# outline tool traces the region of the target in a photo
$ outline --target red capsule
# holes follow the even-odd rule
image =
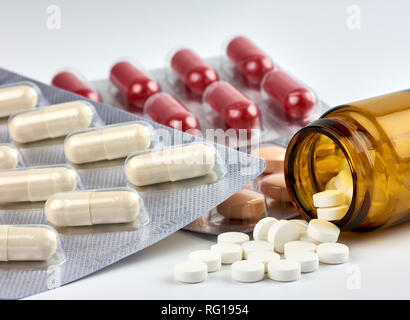
[[[262,87],[264,91],[273,101],[277,105],[282,108],[287,115],[293,118],[298,119],[304,118],[308,116],[312,110],[316,102],[316,98],[313,92],[305,88],[295,80],[282,71],[272,71],[265,76],[262,83]]]
[[[245,129],[250,130],[255,128],[259,125],[260,115],[258,107],[237,89],[228,83],[224,82],[217,82],[210,86],[206,91],[204,97],[205,101],[217,112],[221,115],[229,126],[235,129]]]
[[[248,39],[242,36],[238,36],[230,41],[227,47],[227,55],[237,68],[238,68],[248,81],[254,84],[260,84],[265,74],[274,69],[274,65],[271,59],[262,51],[254,44]]]
[[[94,91],[90,88],[74,74],[68,71],[64,71],[57,74],[53,77],[52,81],[52,85],[59,88],[82,96],[86,98],[97,102],[101,102],[101,99],[98,93]]]
[[[178,76],[186,85],[189,88],[195,93],[199,95],[202,95],[206,88],[211,84],[219,80],[218,73],[211,67],[202,59],[191,50],[187,49],[181,49],[174,54],[171,60],[171,66],[174,71]]]
[[[176,129],[184,131],[196,129],[199,129],[199,124],[197,119],[188,111],[184,105],[171,95],[164,93],[158,93],[147,100],[144,106],[144,112],[148,114],[152,120],[159,123],[170,127]]]
[[[137,108],[143,108],[145,101],[151,96],[161,91],[161,89],[158,83],[150,78],[144,73],[128,62],[119,62],[111,68],[110,75],[110,80],[128,100],[129,104]]]

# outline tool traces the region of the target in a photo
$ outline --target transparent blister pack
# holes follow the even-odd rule
[[[56,227],[66,259],[62,265],[54,264],[45,269],[27,270],[23,278],[17,268],[0,269],[0,298],[20,298],[63,285],[83,277],[145,248],[179,230],[213,208],[250,182],[264,170],[264,161],[219,144],[209,143],[200,138],[101,103],[87,100],[87,105],[93,106],[96,115],[106,127],[98,127],[77,131],[83,128],[72,128],[65,134],[66,138],[47,139],[18,145],[25,162],[25,168],[0,171],[0,175],[5,174],[11,176],[0,180],[2,202],[0,213],[0,219],[3,224],[18,226],[28,224]],[[178,162],[167,167],[172,175],[169,182],[137,187],[127,181],[125,160],[128,155],[127,165],[133,158],[157,152],[170,153],[166,150],[185,150],[181,155],[187,156],[182,160],[195,159],[198,152],[194,145],[202,146],[214,156],[214,164],[207,173],[213,173],[214,178],[209,180],[179,175]],[[107,154],[99,161],[75,163],[69,159],[74,143],[67,145],[69,152],[64,153],[64,143],[84,134],[92,135],[106,129],[115,130],[105,137],[122,139],[121,133],[126,125],[132,125],[134,130],[127,130],[126,137],[133,141],[136,131],[141,138],[136,147],[123,150],[125,144],[128,148],[130,143],[106,145],[109,140],[101,140],[104,135],[97,134],[94,146],[99,144]],[[28,81],[37,84],[49,105],[75,102],[80,99],[77,95],[4,70],[0,68],[0,85]],[[121,204],[127,206],[131,203],[135,205],[135,210],[121,211]],[[69,201],[62,201],[58,197],[74,199],[75,205]],[[8,143],[7,136],[0,137],[0,143]],[[94,154],[88,151],[83,153],[89,156]],[[14,175],[23,175],[16,180]],[[82,143],[85,139],[76,139]]]
[[[142,71],[139,64],[133,65],[131,60],[119,62],[110,71],[110,79],[93,82],[102,94],[102,99],[106,103],[154,120],[159,123],[191,133],[195,132],[210,141],[221,143],[234,147],[246,147],[269,141],[286,142],[292,134],[320,116],[328,107],[309,86],[286,71],[247,38],[235,37],[228,42],[221,56],[204,59],[192,49],[184,48],[171,51],[164,68]],[[135,99],[138,90],[139,104],[125,103],[121,97],[127,96],[129,100]],[[112,87],[116,87],[123,95],[113,94]]]
[[[32,224],[10,225],[0,224],[0,272],[14,271],[25,272],[23,271],[31,272],[40,271],[47,272],[55,268],[61,269],[66,261],[66,256],[58,233],[52,228],[46,225],[40,224]]]

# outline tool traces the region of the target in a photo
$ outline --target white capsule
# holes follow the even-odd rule
[[[28,85],[19,85],[2,88],[0,88],[0,118],[10,116],[10,115],[20,111],[32,109],[37,106],[39,98],[36,90],[32,87]]]
[[[13,169],[17,167],[19,162],[19,155],[18,151],[14,148],[10,146],[6,145],[0,145],[0,169]]]
[[[45,204],[45,214],[48,220],[56,226],[82,226],[102,224],[109,224],[128,223],[134,221],[140,213],[141,206],[140,199],[136,192],[121,190],[123,191],[85,191],[58,193],[50,197]]]
[[[258,240],[267,241],[268,239],[268,233],[271,226],[278,221],[276,218],[272,217],[266,217],[258,221],[254,228],[253,235],[254,240]]]
[[[107,127],[86,132],[76,133],[68,137],[64,143],[65,156],[70,162],[78,164],[105,160],[109,160],[127,157],[134,152],[148,149],[151,144],[151,133],[145,125],[134,123],[132,124]]]
[[[78,178],[76,172],[72,169],[64,167],[48,167],[44,168],[34,168],[0,171],[0,203],[23,202],[45,201],[52,195],[58,192],[72,191],[76,189],[78,184]]]
[[[335,225],[332,223],[328,221],[316,219],[312,219],[311,221],[310,219],[309,225],[307,230],[307,234],[312,238],[317,241],[324,243],[325,242],[336,242],[338,238],[340,233],[340,229]]]
[[[9,134],[13,140],[19,143],[25,143],[47,139],[65,136],[71,132],[77,130],[83,130],[89,128],[92,122],[94,116],[94,112],[92,108],[88,103],[81,101],[74,101],[50,106],[24,113],[18,114],[11,118],[8,125]]]
[[[207,144],[194,144],[174,147],[158,151],[154,151],[138,155],[130,156],[126,162],[125,169],[125,173],[128,181],[137,186],[142,186],[165,182],[182,180],[206,175],[211,172],[215,164],[216,156],[216,150]]]
[[[49,229],[42,227],[26,227],[2,225],[0,227],[0,261],[45,261],[52,257],[56,252],[58,245],[57,235]]]

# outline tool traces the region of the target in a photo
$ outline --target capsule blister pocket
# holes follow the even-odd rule
[[[23,277],[20,268],[9,262],[0,262],[0,298],[20,298],[57,287],[81,278],[149,246],[182,228],[216,206],[256,177],[264,170],[264,161],[212,142],[206,145],[214,150],[216,179],[209,181],[201,181],[194,179],[184,179],[187,185],[180,185],[177,181],[164,183],[175,187],[164,187],[164,184],[154,184],[142,191],[128,184],[124,168],[124,163],[128,152],[134,153],[134,149],[120,155],[122,158],[89,162],[81,164],[72,163],[64,153],[64,137],[29,143],[14,144],[20,151],[24,159],[24,167],[0,172],[21,172],[45,170],[47,176],[52,168],[62,167],[73,172],[81,183],[65,183],[62,189],[55,174],[36,182],[32,176],[27,180],[0,179],[0,185],[11,184],[18,189],[20,184],[29,183],[29,187],[22,191],[16,190],[13,198],[10,192],[2,193],[10,196],[0,207],[0,220],[2,224],[16,226],[28,224],[55,227],[65,253],[64,263],[48,261],[35,270],[26,269]],[[97,102],[87,101],[95,110],[95,114],[108,128],[119,128],[128,124],[138,124],[149,133],[153,133],[151,144],[146,143],[149,152],[165,152],[174,146],[204,144],[201,139],[106,105]],[[0,68],[0,86],[28,80],[38,86],[49,105],[53,105],[81,100],[78,96],[4,70]],[[130,192],[141,200],[140,213],[134,221],[126,222],[133,219],[133,214],[124,213],[124,220],[119,221],[105,220],[113,217],[105,209],[104,201],[129,201],[118,194],[103,194],[122,190]],[[64,201],[53,201],[50,217],[67,209],[67,215],[80,225],[74,227],[75,222],[63,222],[68,226],[55,226],[47,216],[45,208],[47,201],[54,196],[64,198],[67,193],[69,199],[79,200],[78,207],[64,208]],[[91,202],[91,220],[82,221],[87,215]],[[178,180],[178,175],[171,169],[171,180]],[[67,140],[81,134],[69,132]],[[7,143],[7,136],[1,136],[0,143]],[[101,127],[95,127],[87,132],[97,132]],[[18,262],[24,267],[26,262]]]

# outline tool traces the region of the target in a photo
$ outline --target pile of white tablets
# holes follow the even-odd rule
[[[319,268],[319,262],[327,264],[340,264],[349,260],[349,250],[346,245],[337,243],[340,231],[338,227],[328,221],[313,219],[308,223],[303,220],[278,220],[272,217],[267,217],[259,221],[254,228],[252,241],[247,234],[236,232],[229,232],[220,234],[217,239],[217,244],[211,246],[210,250],[200,250],[189,253],[188,261],[176,264],[174,270],[174,277],[177,281],[189,283],[196,283],[204,281],[207,277],[207,273],[220,270],[222,264],[231,264],[232,279],[242,282],[255,282],[264,279],[266,272],[270,279],[277,281],[292,281],[300,279],[301,273],[314,272]]]

